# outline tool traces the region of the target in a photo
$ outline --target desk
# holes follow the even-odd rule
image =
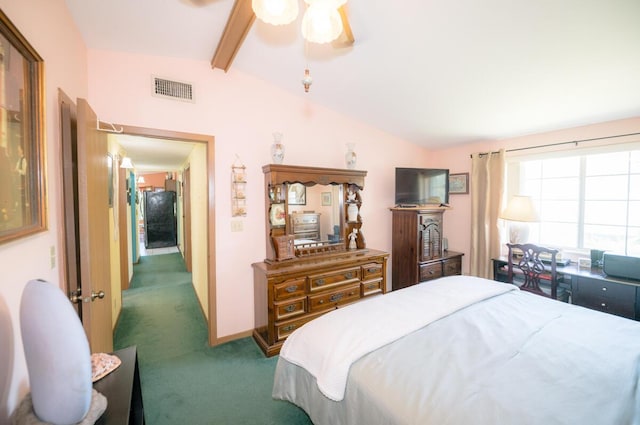
[[[583,268],[574,263],[557,267],[558,279],[569,285],[571,289],[571,303],[585,307],[636,320],[640,320],[640,281],[613,277],[606,275],[601,268]],[[506,282],[507,274],[506,267],[508,262],[506,257],[500,257],[496,259],[492,259],[494,280]]]
[[[107,398],[107,408],[103,414],[96,423],[98,425],[116,425],[127,424],[144,425],[144,415],[137,359],[137,352],[135,346],[131,346],[112,353],[121,359],[121,364],[117,369],[95,383],[93,387]]]

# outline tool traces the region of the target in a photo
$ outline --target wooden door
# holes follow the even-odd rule
[[[80,243],[80,270],[83,301],[83,322],[85,329],[89,329],[88,335],[92,352],[113,352],[113,338],[111,322],[110,257],[108,190],[108,179],[107,156],[108,149],[106,133],[97,130],[97,117],[86,100],[79,98],[77,105],[78,127],[78,191]]]
[[[81,300],[81,290],[79,270],[80,258],[80,250],[78,244],[78,236],[79,230],[78,226],[77,181],[77,120],[76,105],[62,90],[58,91],[61,122],[61,147],[63,182],[62,191],[63,195],[64,239],[63,261],[64,273],[64,290],[72,300]],[[73,302],[74,307],[82,320],[82,302]]]
[[[183,181],[183,219],[184,245],[183,250],[185,265],[188,272],[192,272],[192,258],[191,235],[191,210],[190,187],[190,168],[188,167],[184,170]]]
[[[129,210],[130,204],[135,205],[135,192],[129,191],[129,170],[124,168],[120,168],[122,158],[118,161],[114,161],[114,167],[117,167],[118,177],[118,184],[116,188],[118,201],[118,218],[120,261],[120,286],[121,290],[125,290],[129,288],[129,265],[128,232],[127,220],[129,216]]]

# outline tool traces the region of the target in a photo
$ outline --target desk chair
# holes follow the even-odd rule
[[[557,257],[558,250],[543,247],[532,244],[514,244],[508,243],[508,273],[507,282],[518,285],[522,290],[565,302],[569,301],[569,293],[565,287],[559,285],[557,273]],[[547,265],[544,264],[540,257],[542,253]]]

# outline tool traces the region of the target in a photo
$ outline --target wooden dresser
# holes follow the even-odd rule
[[[268,164],[263,167],[265,182],[265,228],[266,258],[261,262],[252,264],[254,273],[255,326],[253,332],[254,339],[267,356],[278,354],[283,343],[290,334],[307,322],[334,309],[386,292],[388,253],[371,249],[366,246],[362,218],[358,212],[363,204],[364,180],[367,172],[360,170],[323,168],[275,164]],[[306,207],[313,211],[293,211],[288,195],[291,184],[303,184],[306,188]],[[324,240],[323,235],[330,235]]]
[[[292,232],[295,239],[303,239],[320,240],[320,213],[306,212],[300,213],[294,212],[289,215]]]
[[[367,249],[353,251],[347,251],[330,255],[304,262],[273,264],[262,262],[253,264],[254,272],[255,321],[254,338],[267,356],[277,355],[287,336],[305,323],[329,311],[360,300],[364,298],[386,292],[386,274],[388,253]]]

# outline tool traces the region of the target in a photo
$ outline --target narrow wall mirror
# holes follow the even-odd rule
[[[2,11],[0,9],[0,183],[0,244],[46,229],[43,127],[43,60]]]

